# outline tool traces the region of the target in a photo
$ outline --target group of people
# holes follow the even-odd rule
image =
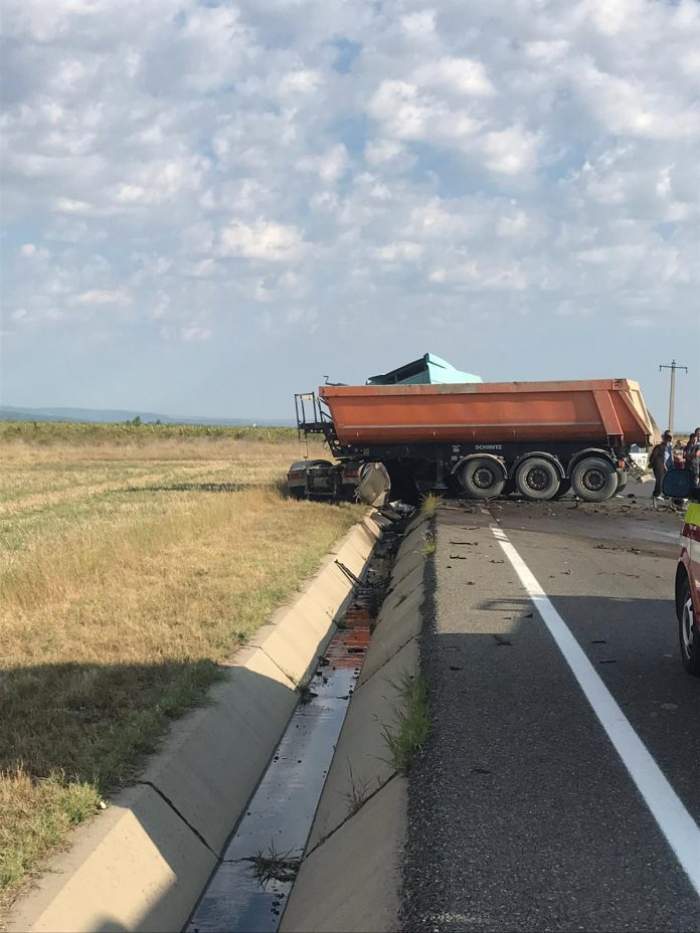
[[[662,487],[663,479],[667,471],[674,468],[687,469],[691,474],[696,487],[700,487],[700,426],[690,436],[684,448],[679,446],[674,450],[673,437],[670,431],[664,432],[661,442],[653,447],[649,456],[649,465],[654,472],[655,482],[652,498],[662,498]]]

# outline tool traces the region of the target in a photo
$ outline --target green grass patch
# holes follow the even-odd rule
[[[423,499],[421,503],[421,512],[424,516],[433,517],[436,513],[441,504],[441,500],[440,497],[433,493],[428,493]]]
[[[12,890],[40,860],[46,854],[59,844],[69,830],[97,811],[101,801],[97,788],[87,783],[70,783],[58,772],[42,780],[34,780],[20,768],[11,773],[0,774],[0,888],[0,892]]]
[[[0,443],[21,442],[43,446],[54,444],[113,444],[136,445],[165,440],[189,441],[208,440],[242,440],[272,443],[288,443],[296,438],[296,428],[288,427],[226,426],[142,423],[108,423],[44,421],[0,421]]]
[[[427,681],[422,674],[415,677],[406,676],[398,686],[402,707],[397,713],[397,719],[394,727],[384,726],[383,737],[389,751],[392,763],[397,771],[402,774],[407,774],[416,754],[422,749],[430,731],[430,724]]]

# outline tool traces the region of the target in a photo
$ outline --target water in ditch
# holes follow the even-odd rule
[[[359,586],[353,603],[345,615],[344,625],[333,637],[278,746],[271,762],[241,822],[227,845],[221,860],[185,929],[192,933],[275,933],[303,853],[338,738],[369,642],[370,625],[377,610],[381,581],[385,579],[387,560],[380,555],[373,563],[367,584]],[[383,553],[389,543],[385,539]]]

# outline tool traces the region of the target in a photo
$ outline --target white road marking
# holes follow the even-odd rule
[[[605,685],[575,638],[518,552],[502,529],[492,525],[491,529],[567,663],[645,802],[688,877],[696,892],[700,897],[700,829],[675,792],[652,756]]]

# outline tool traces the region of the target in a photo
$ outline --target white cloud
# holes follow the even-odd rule
[[[224,256],[257,259],[274,262],[288,262],[299,258],[302,254],[304,245],[301,233],[295,226],[260,220],[252,224],[245,224],[235,221],[222,229],[220,236],[220,254]]]
[[[518,127],[511,127],[500,131],[487,133],[481,142],[481,146],[485,154],[485,163],[492,171],[509,175],[516,175],[526,171],[532,171],[536,166],[538,141],[536,135]]]
[[[217,269],[217,262],[212,258],[207,258],[193,265],[190,274],[196,277],[207,277],[215,273]]]
[[[196,325],[189,325],[180,329],[180,338],[185,342],[203,342],[209,340],[212,334],[209,328]]]
[[[497,223],[496,230],[497,234],[502,237],[518,237],[527,232],[530,226],[527,215],[524,211],[517,209],[509,214],[505,213],[500,217]]]
[[[304,159],[301,164],[300,168],[307,168],[317,173],[321,182],[332,185],[339,181],[346,172],[349,166],[349,160],[346,147],[342,144],[336,144],[317,156]]]
[[[83,305],[122,305],[130,303],[131,298],[126,291],[118,289],[111,290],[105,289],[92,289],[76,295],[74,300],[76,304]]]
[[[571,47],[570,43],[564,39],[556,40],[536,40],[525,43],[525,52],[528,57],[540,65],[550,66],[561,61],[569,54]]]
[[[648,76],[623,77],[601,71],[589,62],[583,62],[579,68],[571,69],[573,81],[591,113],[599,119],[605,128],[616,135],[663,140],[672,140],[686,138],[697,138],[700,134],[700,112],[691,100],[685,105],[673,94],[664,93],[649,83]]]
[[[387,244],[377,250],[377,255],[380,259],[388,262],[405,261],[414,261],[421,257],[423,253],[423,247],[418,243],[407,241],[400,241]]]
[[[314,92],[321,82],[321,76],[319,72],[311,69],[298,69],[284,74],[280,80],[279,85],[279,93],[282,98],[293,98],[305,96]]]
[[[331,148],[320,157],[319,164],[319,176],[323,182],[333,183],[339,180],[345,172],[349,164],[346,147],[340,143]]]
[[[402,139],[421,139],[426,135],[428,123],[432,115],[430,100],[420,97],[417,85],[404,81],[391,80],[382,82],[370,101],[368,109],[370,114],[385,126],[387,133]]]
[[[437,87],[458,95],[475,96],[492,96],[495,92],[493,86],[482,63],[468,58],[450,57],[443,57],[437,61],[420,67],[416,73],[417,82],[423,85]]]
[[[505,291],[515,290],[520,291],[524,290],[528,284],[526,275],[518,263],[513,262],[501,264],[488,259],[478,260],[460,261],[449,266],[439,265],[430,274],[430,281],[439,284],[449,283],[467,287],[472,290]]]
[[[416,205],[411,212],[410,219],[410,228],[414,236],[442,239],[450,238],[457,242],[468,236],[472,229],[472,219],[467,213],[460,209],[461,205],[452,205],[437,198],[432,198],[428,202]]]
[[[53,209],[58,213],[88,216],[98,216],[110,213],[110,211],[101,209],[97,206],[86,201],[72,198],[62,197],[57,197],[53,204]]]
[[[371,165],[379,165],[394,160],[405,153],[405,147],[399,142],[395,140],[383,139],[373,140],[368,142],[365,148],[365,159]]]
[[[401,27],[406,36],[412,39],[420,42],[433,39],[436,31],[436,15],[435,10],[425,9],[402,16],[400,21]]]

